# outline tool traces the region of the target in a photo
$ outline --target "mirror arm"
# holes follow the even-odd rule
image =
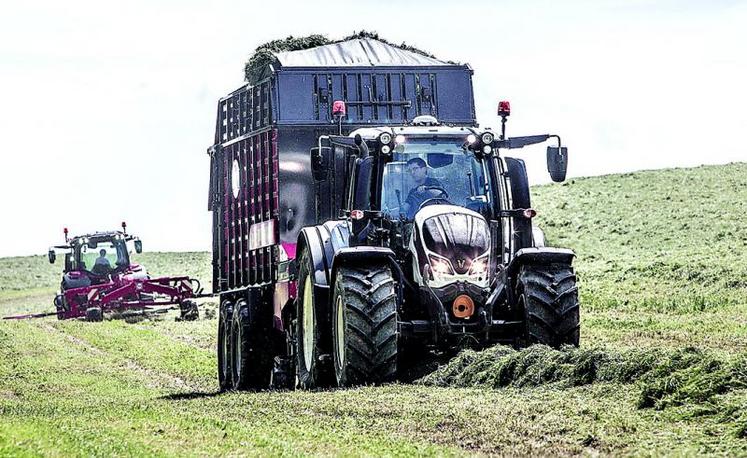
[[[498,149],[502,148],[509,149],[513,149],[522,148],[525,146],[541,143],[547,140],[552,137],[556,137],[558,136],[547,134],[541,135],[526,136],[518,137],[514,137],[503,140],[499,140],[495,142],[495,148]]]
[[[544,142],[552,138],[557,139],[558,147],[562,146],[560,135],[550,134],[544,134],[542,135],[538,135],[515,137],[501,140],[497,140],[494,144],[494,149],[518,149],[527,146]]]

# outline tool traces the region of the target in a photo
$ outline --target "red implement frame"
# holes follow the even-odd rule
[[[83,287],[69,289],[63,292],[64,302],[59,306],[57,312],[11,316],[3,319],[21,319],[57,315],[59,319],[81,318],[86,316],[86,310],[92,307],[97,307],[104,311],[121,311],[137,309],[144,310],[153,307],[161,307],[179,305],[190,299],[205,296],[200,294],[198,281],[189,277],[133,278],[122,274],[112,276],[111,280],[107,282]]]

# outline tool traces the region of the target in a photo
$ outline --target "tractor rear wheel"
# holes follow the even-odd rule
[[[398,367],[397,296],[395,289],[395,281],[389,266],[384,263],[365,267],[341,267],[337,273],[334,287],[333,304],[333,354],[336,377],[339,386],[349,386],[387,382],[396,379]]]
[[[54,298],[54,303],[56,310],[56,315],[58,320],[62,320],[65,319],[66,306],[65,301],[64,294],[59,294]]]
[[[101,307],[88,307],[86,310],[86,321],[91,322],[103,322],[103,313]]]
[[[231,327],[233,311],[233,303],[229,301],[224,301],[220,306],[218,324],[218,339],[217,348],[218,370],[218,377],[220,390],[224,391],[232,388],[232,374],[231,351],[230,345],[231,339]]]
[[[270,352],[269,345],[263,345],[263,339],[268,336],[269,330],[267,326],[263,326],[255,306],[241,299],[234,308],[231,333],[232,341],[232,354],[231,358],[232,366],[232,389],[237,390],[256,390],[268,388],[272,369],[272,358]]]
[[[300,256],[298,283],[298,292],[296,300],[296,311],[294,327],[295,341],[295,364],[298,383],[301,388],[310,389],[330,386],[332,382],[329,372],[324,370],[320,357],[323,352],[321,346],[323,330],[328,327],[328,320],[319,306],[318,301],[314,294],[313,278],[313,269],[308,250],[304,250]]]
[[[563,264],[553,264],[549,265],[533,265],[523,266],[519,275],[518,295],[520,304],[524,312],[526,336],[529,343],[538,343],[557,348],[563,345],[571,345],[578,346],[580,338],[580,325],[579,304],[575,273],[571,266]]]

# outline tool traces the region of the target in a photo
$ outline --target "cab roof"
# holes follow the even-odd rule
[[[98,232],[75,236],[69,239],[70,243],[72,244],[78,240],[83,239],[87,239],[91,241],[98,242],[106,241],[111,240],[116,238],[120,238],[123,240],[127,240],[136,239],[133,235],[125,233],[121,231],[106,231],[104,232]]]
[[[348,137],[354,137],[358,135],[365,139],[369,140],[377,138],[382,132],[387,132],[393,135],[432,135],[453,136],[468,135],[471,133],[476,135],[480,132],[485,131],[490,131],[490,129],[481,130],[466,126],[456,126],[444,125],[430,126],[408,125],[402,126],[393,126],[369,127],[357,129],[350,133]]]

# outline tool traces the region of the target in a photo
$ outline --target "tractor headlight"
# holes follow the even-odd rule
[[[486,276],[488,269],[488,262],[489,260],[488,253],[477,258],[472,261],[471,266],[469,272],[470,275],[475,275]]]
[[[494,140],[494,136],[491,132],[486,132],[481,135],[481,142],[484,144],[491,144]]]
[[[429,258],[431,269],[433,273],[440,276],[445,275],[453,275],[455,273],[451,264],[447,259],[438,257],[430,254]]]

